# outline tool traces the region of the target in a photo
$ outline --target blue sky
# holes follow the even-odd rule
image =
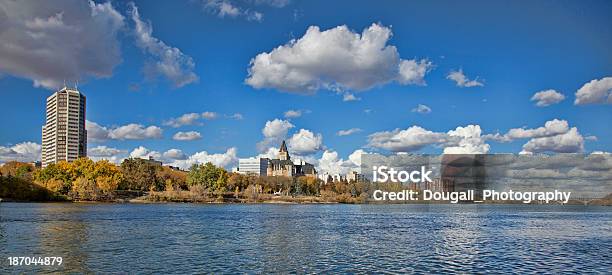
[[[252,1],[111,1],[103,10],[114,16],[112,9],[123,17],[118,27],[104,21],[99,28],[107,27],[113,30],[88,31],[101,59],[77,65],[82,71],[63,74],[80,79],[79,88],[87,97],[87,119],[109,130],[133,123],[161,128],[162,134],[153,138],[90,140],[89,148],[104,146],[117,149],[127,156],[138,146],[160,153],[179,148],[187,157],[204,150],[209,154],[221,154],[235,146],[237,158],[259,155],[257,144],[264,140],[262,130],[268,121],[285,120],[293,124],[284,138],[289,139],[301,129],[311,131],[317,144],[308,143],[308,135],[295,141],[294,148],[302,148],[304,158],[317,159],[327,150],[345,159],[358,148],[366,151],[440,153],[447,147],[465,148],[471,144],[490,153],[525,151],[528,143],[535,139],[527,149],[535,152],[612,151],[611,106],[605,96],[612,88],[612,25],[610,1],[536,1],[532,2],[500,1]],[[395,78],[379,81],[362,90],[338,77],[358,78],[371,75],[378,67],[354,73],[341,63],[327,75],[319,72],[314,81],[322,84],[314,90],[282,91],[280,81],[259,86],[248,84],[250,62],[260,54],[269,53],[293,39],[301,40],[311,25],[323,32],[345,25],[350,33],[359,35],[374,24],[393,33],[383,45],[395,47],[399,59],[429,62],[421,83],[403,84]],[[4,14],[0,13],[0,37],[4,36],[0,59],[1,116],[0,146],[13,155],[19,155],[17,144],[28,142],[40,144],[45,98],[53,92],[52,88],[32,84],[42,76],[61,82],[57,75],[39,68],[37,63],[20,59],[5,48],[27,42],[9,37],[13,22],[51,22],[52,17],[69,26],[72,12],[82,12],[85,19],[107,2],[82,3],[83,9],[69,8],[71,3],[59,1],[49,8],[3,4]],[[178,66],[184,74],[197,76],[197,80],[178,87],[168,75],[152,72],[151,64],[159,64],[161,57],[142,44],[133,15],[134,7],[138,10],[139,19],[152,30],[151,35],[166,46],[180,51]],[[174,128],[164,123],[185,113],[215,112],[216,119],[199,119],[197,123]],[[552,89],[565,99],[540,108],[531,98],[538,92]],[[461,139],[447,132],[469,125],[479,125],[480,135]],[[461,87],[447,76],[461,69],[467,80],[477,80],[483,86]],[[582,87],[585,93],[603,93],[605,97],[586,104],[575,104],[576,94]],[[582,139],[573,144],[556,145],[563,137],[574,126]],[[180,132],[199,132],[202,138],[189,141],[172,140],[173,134]],[[566,122],[567,127],[551,134],[546,131],[545,123],[555,119]],[[533,131],[501,141],[500,137],[517,128]],[[338,136],[337,131],[360,128],[354,135]],[[287,110],[301,111],[301,117],[284,118]],[[432,111],[428,113],[412,112],[420,103]],[[73,58],[88,59],[90,51],[76,52]],[[382,134],[384,139],[374,143],[371,134]],[[346,94],[354,95],[360,100],[342,101]],[[313,58],[305,63],[320,62],[324,69],[326,60]],[[107,42],[116,46],[116,51],[105,52]],[[423,130],[404,132],[412,126],[419,126]],[[110,69],[101,72],[94,66],[105,66]],[[596,87],[583,87],[594,79]],[[44,45],[27,46],[42,51]],[[238,112],[243,119],[229,118]],[[418,136],[418,143],[411,139],[410,134]],[[293,68],[303,73],[303,67]],[[97,32],[106,35],[102,40]]]

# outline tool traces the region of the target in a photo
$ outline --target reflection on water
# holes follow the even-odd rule
[[[224,273],[313,273],[346,273],[381,272],[400,273],[422,271],[430,273],[449,272],[524,272],[545,271],[550,273],[567,272],[609,272],[612,268],[612,261],[609,256],[612,246],[612,211],[605,207],[526,205],[512,206],[490,205],[220,205],[164,204],[145,205],[131,204],[29,204],[1,203],[0,208],[0,274],[25,272],[162,273],[188,273],[201,272]],[[62,267],[8,267],[7,256],[61,256],[64,260]]]

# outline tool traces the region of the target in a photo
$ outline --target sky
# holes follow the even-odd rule
[[[40,159],[41,128],[44,123],[45,99],[63,85],[76,86],[87,98],[88,155],[94,159],[107,159],[118,162],[127,157],[153,157],[184,168],[208,161],[227,168],[235,166],[238,158],[271,156],[285,138],[293,156],[316,164],[319,170],[334,173],[359,164],[358,155],[362,153],[587,153],[612,151],[612,16],[611,1],[330,1],[257,0],[233,1],[87,1],[65,0],[41,2],[0,0],[0,163],[12,160],[30,161]]]

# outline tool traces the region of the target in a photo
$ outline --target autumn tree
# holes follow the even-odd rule
[[[139,190],[143,191],[150,190],[163,190],[164,188],[163,183],[157,179],[157,172],[161,167],[139,158],[130,158],[124,160],[121,164],[121,170],[123,173],[124,179],[119,189],[128,190]]]

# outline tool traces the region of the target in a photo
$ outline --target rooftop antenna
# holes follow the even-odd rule
[[[64,88],[68,87],[66,85],[66,79],[64,79]]]
[[[79,91],[78,90],[78,80],[77,78],[75,86],[75,90]]]

